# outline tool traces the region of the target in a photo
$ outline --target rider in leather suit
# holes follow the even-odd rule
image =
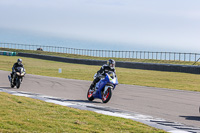
[[[109,71],[113,71],[115,73],[116,72],[115,67],[115,61],[113,59],[109,59],[107,62],[107,64],[104,64],[98,72],[97,70],[97,75],[95,79],[94,79],[92,84],[91,84],[90,88],[93,88],[97,82],[99,82],[101,78],[105,76],[105,74],[109,72]]]
[[[23,60],[19,58],[15,64],[14,64],[12,68],[11,79],[13,80],[14,75],[16,71],[17,67],[23,67],[22,61]]]

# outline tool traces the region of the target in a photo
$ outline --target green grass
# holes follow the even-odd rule
[[[200,79],[200,75],[187,73],[169,72],[156,71],[146,70],[131,69],[123,68],[116,68],[116,71],[118,78],[120,84],[125,84],[136,85],[145,86],[156,87],[174,89],[186,90],[195,91],[200,91],[200,85],[199,83]],[[30,58],[20,57],[21,58],[23,59],[23,63],[26,69],[27,73],[31,74],[49,76],[53,77],[57,77],[73,79],[88,80],[92,81],[93,79],[93,75],[99,70],[101,66],[84,65],[78,64],[65,63],[52,61],[43,60]],[[18,57],[16,56],[11,57],[9,56],[4,56],[0,55],[0,69],[3,70],[7,71],[11,71],[12,65],[16,62]],[[58,71],[59,68],[62,68],[62,73],[59,74]]]
[[[0,50],[5,51],[9,51],[20,52],[29,53],[38,54],[49,55],[63,57],[73,58],[86,59],[104,60],[107,60],[111,58],[103,57],[96,57],[86,56],[71,54],[58,53],[54,52],[49,52],[33,50],[26,50],[16,49],[0,48]],[[117,61],[135,62],[154,63],[171,64],[176,64],[187,65],[191,65],[195,63],[191,61],[192,62],[187,61],[183,62],[185,61],[169,60],[160,60],[144,59],[136,59],[132,58],[134,59],[124,58],[112,58]],[[200,62],[198,62],[194,65],[200,65]]]
[[[0,132],[22,132],[27,133],[31,132],[40,133],[40,132],[53,133],[69,132],[70,133],[74,132],[79,133],[79,132],[88,133],[99,133],[104,132],[109,133],[107,132],[117,133],[121,132],[126,133],[160,133],[165,131],[160,130],[132,120],[116,117],[104,115],[99,114],[94,112],[75,109],[46,102],[34,99],[24,97],[14,96],[6,93],[0,92]]]

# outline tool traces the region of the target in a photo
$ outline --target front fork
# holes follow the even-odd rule
[[[113,88],[112,86],[105,86],[104,90],[104,94],[107,92],[108,88],[114,89]]]

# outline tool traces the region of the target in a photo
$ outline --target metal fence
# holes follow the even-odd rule
[[[80,49],[64,47],[51,46],[37,45],[24,44],[6,43],[0,43],[0,48],[18,49],[29,50],[36,50],[39,48],[43,50],[43,51],[52,52],[62,53],[71,54],[88,56],[101,57],[108,57],[123,58],[142,59],[163,60],[176,61],[186,61],[193,62],[198,61],[198,60],[200,57],[200,53],[189,53],[171,52],[159,52],[141,51],[123,51],[105,50],[98,50],[84,49]]]

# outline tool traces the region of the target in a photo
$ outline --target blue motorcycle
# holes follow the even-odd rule
[[[108,72],[104,78],[100,78],[102,79],[97,83],[96,83],[95,87],[91,88],[89,88],[87,95],[87,97],[89,101],[93,101],[96,98],[102,99],[103,104],[104,103],[107,103],[110,99],[112,95],[112,90],[114,90],[116,86],[117,84],[118,86],[118,81],[115,73],[113,72]],[[95,79],[96,74],[94,77]]]

